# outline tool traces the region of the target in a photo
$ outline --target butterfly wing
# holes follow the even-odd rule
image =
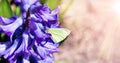
[[[71,32],[67,29],[63,28],[50,28],[46,30],[48,31],[47,32],[51,34],[52,35],[51,39],[52,37],[53,41],[58,42],[56,43],[63,41],[70,33]]]

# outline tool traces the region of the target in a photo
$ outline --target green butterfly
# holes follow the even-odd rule
[[[58,42],[56,43],[63,41],[70,33],[71,32],[67,29],[63,28],[48,28],[47,31],[49,33],[53,36],[51,37],[53,41]]]

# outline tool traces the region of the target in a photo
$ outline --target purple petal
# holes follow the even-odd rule
[[[19,18],[17,20],[10,24],[6,25],[1,25],[0,27],[6,34],[10,36],[11,35],[12,35],[19,26],[22,25],[22,20],[23,19]]]
[[[41,16],[45,21],[48,20],[58,20],[58,17],[55,16],[57,15],[60,8],[60,7],[56,8],[55,10],[51,11],[51,13],[47,11],[44,11],[44,9],[41,9],[40,12],[42,15]]]
[[[7,58],[12,55],[17,47],[19,42],[18,40],[19,39],[15,40],[12,46],[6,50],[5,50],[3,54],[4,54],[4,58]]]
[[[6,47],[6,45],[4,44],[0,44],[0,53],[4,51],[5,51]]]
[[[40,0],[15,0],[15,3],[21,3],[25,5],[26,4],[32,5],[33,4],[39,1]]]
[[[45,63],[54,63],[53,60],[54,60],[53,57],[47,57],[45,61]]]
[[[32,34],[34,34],[36,38],[36,39],[41,40],[45,40],[45,38],[49,37],[49,35],[43,32],[42,29],[39,28],[43,26],[42,25],[34,22],[31,23],[31,28]]]
[[[24,52],[29,52],[27,51],[28,45],[28,43],[29,39],[28,41],[29,37],[27,33],[23,33],[23,38],[24,48]]]
[[[58,9],[57,9],[52,12],[50,11],[49,7],[48,7],[45,5],[40,5],[38,6],[32,6],[31,8],[31,12],[36,15],[36,17],[42,18],[44,21],[52,20],[56,20],[56,18],[54,18],[54,15],[57,15]]]
[[[56,13],[57,15],[60,9],[60,7],[57,7],[56,9],[51,12],[51,14],[55,15]]]
[[[36,23],[34,21],[30,21],[30,29],[32,30],[36,30],[37,28]]]
[[[20,53],[22,51],[27,53],[28,52],[27,47],[28,49],[28,38],[29,40],[28,34],[24,32],[23,35],[22,39],[23,37],[23,39],[21,44],[18,49],[13,53],[15,54]]]
[[[49,53],[59,52],[58,47],[57,49],[58,45],[59,44],[48,43],[50,42],[47,43],[44,45]]]
[[[60,28],[60,22],[59,22],[55,20],[51,21],[48,21],[48,26],[51,28]]]
[[[14,19],[12,19],[4,18],[0,16],[0,24],[2,25],[6,25],[11,23],[14,22]]]
[[[40,46],[38,48],[37,46],[37,51],[41,58],[44,59],[46,58],[46,52],[44,48]]]
[[[45,48],[39,45],[35,44],[36,48],[37,48],[37,52],[43,60],[44,59],[45,59],[47,55],[46,52]]]
[[[37,59],[38,63],[54,63],[53,60],[54,60],[53,56],[48,55],[44,60],[38,60]]]
[[[29,7],[37,2],[39,2],[39,0],[15,0],[16,5],[17,4],[20,4],[21,6],[22,11],[23,13],[28,11],[28,9]]]
[[[6,50],[10,43],[11,42],[6,42],[4,43],[0,42],[0,56],[4,54]]]
[[[37,57],[39,55],[32,49],[29,50],[29,51],[33,56]]]
[[[59,28],[60,27],[59,24],[61,23],[58,22],[59,18],[58,16],[58,12],[60,8],[61,7],[56,8],[55,10],[51,11],[50,8],[45,5],[37,5],[39,6],[35,5],[37,6],[33,5],[30,7],[30,11],[32,16],[29,16],[35,19],[34,20],[34,21],[38,21],[42,22],[40,21],[46,22],[47,27],[48,27],[52,28],[51,27],[55,28]]]
[[[0,27],[5,33],[6,34],[11,37],[11,41],[12,39],[12,37],[15,31],[18,27],[22,25],[23,22],[21,18],[16,19],[13,23],[6,25],[1,25]]]
[[[30,63],[30,61],[24,58],[23,59],[23,63]]]

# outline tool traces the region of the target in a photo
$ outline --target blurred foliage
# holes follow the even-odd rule
[[[41,0],[39,1],[43,4],[45,4],[49,6],[51,10],[55,9],[58,5],[60,5],[61,0]]]
[[[47,0],[40,0],[41,5],[42,4],[46,3]]]
[[[8,0],[0,0],[0,16],[6,17],[9,18],[12,16],[12,11],[9,3]]]
[[[61,13],[59,17],[60,19],[61,22],[63,18],[63,17],[68,10],[72,4],[74,0],[70,0],[67,6],[66,7]]]
[[[6,35],[4,33],[0,33],[0,42],[6,42],[10,40],[10,38]]]
[[[15,12],[14,12],[16,16],[20,16],[21,15],[20,6],[16,6],[15,8]]]
[[[46,3],[52,10],[58,7],[58,5],[60,5],[61,0],[47,0]]]

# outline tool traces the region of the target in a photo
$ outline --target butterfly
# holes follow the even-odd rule
[[[58,43],[59,42],[63,41],[70,33],[70,31],[68,29],[64,28],[48,28],[47,31],[49,33],[52,35],[51,37],[53,41]]]

